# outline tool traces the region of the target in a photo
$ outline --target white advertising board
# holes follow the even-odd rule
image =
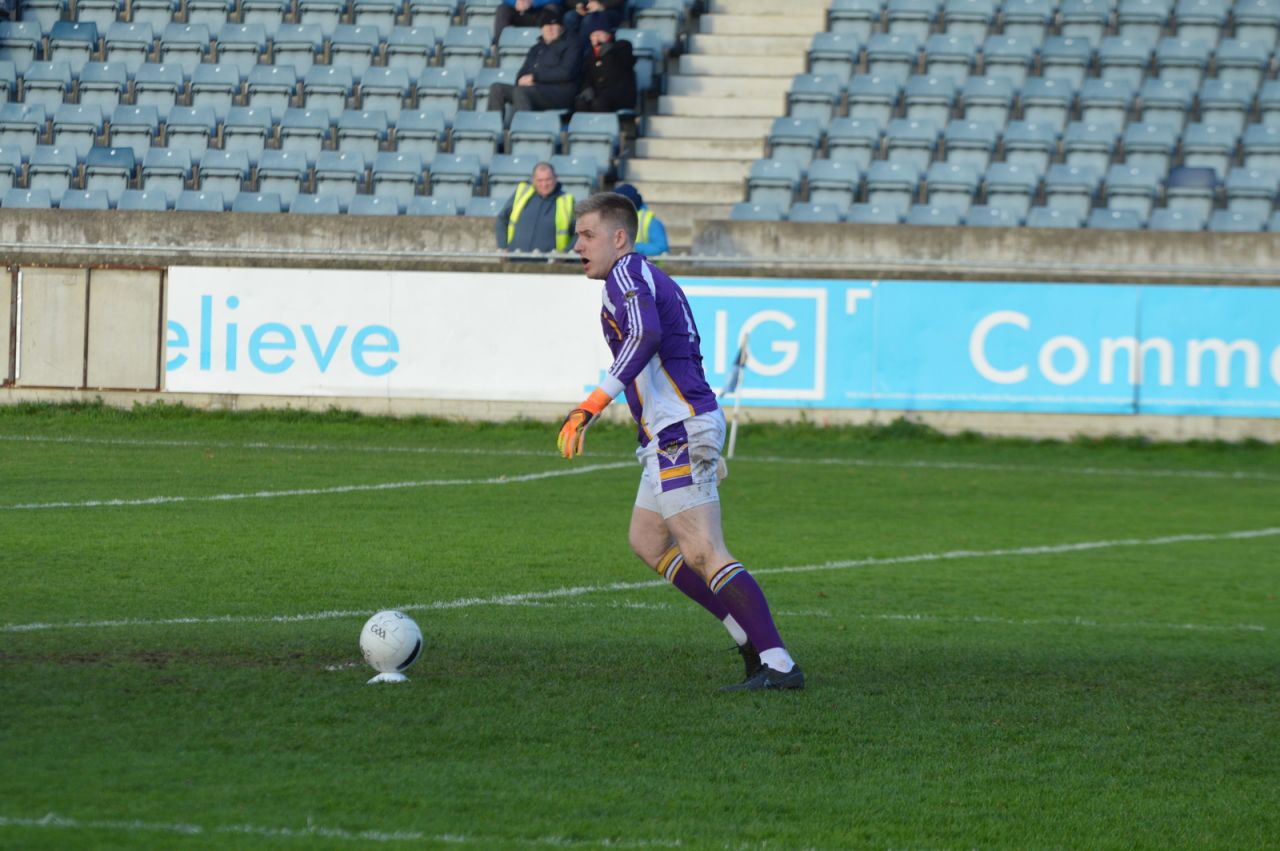
[[[411,397],[467,400],[576,402],[612,362],[599,330],[601,284],[576,275],[527,275],[175,267],[169,273],[165,350],[165,390],[179,392],[316,396]]]

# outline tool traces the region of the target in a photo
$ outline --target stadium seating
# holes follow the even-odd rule
[[[394,151],[382,151],[374,158],[371,173],[371,190],[374,195],[396,198],[402,205],[406,205],[416,195],[420,194],[423,187],[425,170],[422,156],[416,152]]]
[[[903,221],[904,216],[898,205],[883,205],[875,203],[860,203],[853,206],[846,215],[846,221],[861,224],[873,224],[896,225]]]
[[[458,206],[465,205],[470,198],[477,193],[480,183],[481,167],[478,157],[473,154],[437,153],[430,161],[428,167],[431,196],[452,198]]]
[[[338,215],[341,211],[338,199],[331,195],[299,194],[293,199],[287,210],[292,214]]]
[[[1005,0],[999,8],[1003,34],[1018,38],[1037,46],[1042,45],[1055,16],[1057,4],[1051,0]]]
[[[547,160],[560,151],[561,121],[557,111],[520,111],[513,114],[508,131],[505,150],[512,154],[533,156],[541,160]],[[498,113],[482,112],[477,115],[493,116],[499,118],[499,128],[498,137],[501,138],[500,119]],[[489,151],[488,159],[482,158],[482,162],[486,164],[492,160],[493,151]],[[455,151],[458,132],[458,123],[454,125]]]
[[[1014,103],[1016,91],[1011,81],[1003,77],[974,76],[967,79],[962,86],[960,95],[964,111],[964,118],[970,121],[987,123],[999,129],[1004,127],[1008,120]]]
[[[250,164],[248,154],[245,150],[211,150],[206,152],[200,163],[199,172],[199,189],[212,197],[215,193],[221,202],[238,194],[250,175]]]
[[[994,125],[982,121],[953,120],[946,125],[943,134],[943,142],[945,149],[945,162],[952,164],[970,164],[980,173],[985,171],[990,163],[997,145],[998,133]]]
[[[147,150],[142,162],[142,189],[162,195],[165,199],[176,201],[177,196],[185,189],[192,178],[192,160],[187,148],[152,148]]]
[[[74,149],[50,145],[39,145],[32,151],[27,169],[28,189],[48,191],[52,199],[58,199],[71,188],[71,182],[77,171],[78,158]]]
[[[520,183],[529,181],[534,167],[538,161],[532,157],[507,154],[498,154],[491,162],[488,174],[489,197],[497,199],[504,203],[509,198]]]
[[[86,156],[84,174],[84,189],[100,189],[106,191],[112,204],[116,203],[133,178],[136,166],[136,158],[133,150],[129,148],[103,147],[92,147]]]
[[[843,211],[835,205],[807,202],[794,202],[786,216],[788,221],[801,222],[833,223],[843,221]]]
[[[903,223],[916,226],[931,226],[952,227],[960,225],[963,220],[963,215],[960,210],[947,206],[938,206],[927,204],[916,204],[909,209]]]
[[[847,97],[849,106],[849,119],[871,120],[883,127],[892,119],[898,106],[903,86],[902,81],[892,77],[867,74],[859,74],[852,78],[848,87]]]
[[[180,194],[174,206],[175,211],[184,212],[221,212],[226,209],[224,199],[221,193],[216,191],[203,191],[187,190]]]
[[[1107,170],[1104,181],[1107,210],[1131,210],[1136,213],[1141,223],[1145,224],[1160,193],[1162,172],[1155,167],[1127,164],[1114,164]]]
[[[730,219],[738,221],[780,221],[785,219],[784,209],[775,203],[755,202],[746,201],[733,204],[730,213]]]
[[[754,204],[772,204],[782,209],[788,209],[795,199],[795,194],[799,187],[801,176],[800,168],[794,161],[782,159],[762,159],[755,161],[752,165],[747,179],[748,201]]]
[[[557,173],[559,180],[566,191],[578,198],[583,198],[599,189],[602,170],[601,164],[592,157],[569,154],[561,154],[552,156],[549,162]]]
[[[828,31],[850,35],[865,44],[880,23],[884,3],[880,0],[832,0],[827,14],[828,22]]]
[[[340,211],[346,212],[351,200],[364,186],[366,165],[362,154],[332,150],[324,150],[319,153],[314,169],[315,195],[330,195],[338,198]]]
[[[257,170],[259,192],[276,194],[281,200],[282,207],[286,209],[309,182],[309,167],[304,154],[296,151],[270,149],[264,151]]]
[[[920,177],[920,170],[913,164],[888,160],[873,162],[865,177],[866,195],[866,203],[871,206],[893,210],[898,218],[902,218],[917,200]],[[849,220],[854,220],[852,211],[858,209],[856,204],[851,210]]]
[[[111,200],[102,189],[70,189],[63,196],[63,200],[58,204],[60,210],[111,210]],[[138,189],[129,189],[120,196],[119,210],[139,210],[144,208],[136,205],[132,202],[131,193],[145,196],[148,194]],[[163,197],[159,202],[164,203]],[[161,211],[166,208],[160,207]]]
[[[835,119],[826,133],[828,157],[833,160],[844,161],[862,170],[868,168],[873,158],[878,158],[881,152],[883,131],[882,123],[874,119],[846,117]]]
[[[447,136],[446,122],[444,114],[434,109],[404,111],[401,115],[394,132],[396,151],[419,154],[425,161],[434,156]]]
[[[929,166],[925,176],[925,196],[927,204],[933,208],[955,210],[960,220],[964,218],[972,205],[978,189],[980,172],[973,164],[965,163],[935,162]],[[935,215],[934,222],[939,219]]]
[[[819,76],[830,76],[840,80],[847,84],[858,66],[861,44],[857,37],[847,33],[829,32],[819,32],[814,35],[807,53],[808,73]]]
[[[916,71],[919,48],[917,38],[899,34],[886,33],[874,33],[867,43],[865,52],[867,72],[874,76],[880,76],[895,80],[900,84],[905,84],[907,78]]]
[[[808,198],[811,203],[834,207],[846,212],[857,199],[861,180],[861,173],[858,165],[850,161],[838,159],[820,159],[812,162],[809,167],[807,180],[808,188]]]
[[[336,149],[341,152],[358,153],[368,162],[372,162],[388,137],[388,116],[380,110],[348,110],[344,111],[339,115],[334,135]]]
[[[72,75],[70,65],[66,62],[34,62],[23,77],[24,103],[42,106],[47,113],[53,113],[69,95],[72,90]]]
[[[83,160],[102,131],[104,118],[101,109],[93,105],[64,103],[59,105],[53,113],[52,124],[52,138],[55,145],[70,148],[76,152],[78,160]]]
[[[356,195],[350,200],[347,212],[354,215],[397,216],[403,212],[403,205],[399,199],[387,196],[371,195]]]
[[[1087,36],[1077,35],[1066,35],[1066,24],[1063,25],[1063,35],[1051,36],[1045,40],[1040,50],[1040,60],[1043,79],[1063,80],[1076,89],[1081,86],[1093,61],[1095,42]],[[1065,21],[1067,5],[1072,0],[1068,0],[1062,7]]]
[[[996,162],[989,167],[984,178],[984,184],[987,204],[991,207],[1003,210],[1019,222],[1024,220],[1038,194],[1042,175],[1033,169],[1016,163],[1004,162]]]
[[[284,209],[281,196],[275,193],[262,192],[258,193],[241,192],[232,200],[231,211],[241,213],[279,213]]]
[[[1234,229],[1270,219],[1277,205],[1267,174],[1280,171],[1280,82],[1272,78],[1280,11],[1268,0],[832,0],[823,30],[806,37],[805,63],[761,140],[770,161],[788,161],[798,171],[757,169],[743,181],[742,200],[777,204],[780,219],[826,221],[859,207],[855,221],[891,208],[897,217],[937,223],[951,201],[981,226],[1049,220],[1047,212],[1079,203],[1064,168],[1092,173],[1095,181],[1086,207],[1052,219],[1110,228],[1119,219],[1092,211],[1133,209],[1150,228],[1208,226],[1215,211],[1249,213],[1217,224]],[[366,167],[351,196],[343,189],[340,211],[357,195],[394,196],[397,210],[439,188],[462,208],[477,196],[500,204],[531,170],[530,158],[569,157],[567,183],[579,195],[626,171],[624,128],[643,135],[645,124],[627,125],[628,113],[602,114],[519,113],[503,128],[487,110],[488,86],[511,77],[538,31],[510,26],[495,45],[491,32],[495,0],[186,0],[78,0],[24,0],[24,20],[0,23],[0,188],[49,188],[50,204],[86,203],[87,158],[95,147],[129,148],[137,165],[126,185],[176,205],[176,192],[208,187],[233,206],[240,196],[280,194],[283,209],[296,197],[317,196],[315,168],[322,154],[358,154]],[[685,0],[634,2],[621,36],[633,41],[641,90],[662,92],[667,60],[687,48],[687,16],[699,12]],[[189,169],[166,185],[159,166],[165,151],[186,153]],[[74,150],[76,162],[65,181],[48,149]],[[952,200],[944,178],[968,169],[983,179],[963,182]],[[473,173],[455,175],[448,157],[475,156]],[[228,170],[227,154],[247,159],[244,171]],[[439,156],[439,175],[422,176]],[[417,176],[400,172],[417,159]]]
[[[767,140],[771,157],[793,161],[798,165],[803,173],[817,154],[821,144],[823,133],[822,126],[816,119],[810,118],[780,117],[774,120]]]

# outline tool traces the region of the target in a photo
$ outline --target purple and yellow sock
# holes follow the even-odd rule
[[[722,622],[730,613],[710,590],[705,582],[692,570],[684,570],[684,559],[677,546],[672,546],[662,557],[654,569],[679,590]]]
[[[708,583],[709,589],[745,632],[757,650],[762,653],[770,649],[785,647],[775,625],[766,599],[758,584],[740,562],[732,562],[717,570]]]

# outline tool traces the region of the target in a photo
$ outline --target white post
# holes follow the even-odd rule
[[[730,431],[726,455],[726,459],[733,459],[735,453],[738,430],[738,414],[740,409],[742,394],[742,384],[745,377],[748,355],[748,335],[744,334],[741,339],[739,349],[735,359],[734,374],[736,381],[732,381],[732,391],[734,402],[730,416]]]

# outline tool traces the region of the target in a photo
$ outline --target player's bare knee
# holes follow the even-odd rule
[[[657,542],[650,536],[642,534],[637,534],[634,530],[629,537],[629,546],[635,554],[650,567],[655,567],[664,554],[669,545]]]

